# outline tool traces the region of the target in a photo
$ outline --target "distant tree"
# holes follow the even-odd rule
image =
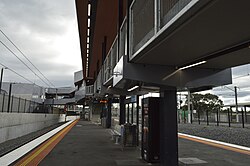
[[[195,94],[191,94],[191,98],[190,100],[192,103],[192,109],[201,111],[205,112],[207,110],[211,112],[216,112],[216,110],[223,106],[223,101],[219,99],[220,98],[216,95],[214,95],[209,93],[202,95],[204,94],[193,93]],[[186,99],[186,103],[183,107],[183,109],[187,110],[187,101]]]

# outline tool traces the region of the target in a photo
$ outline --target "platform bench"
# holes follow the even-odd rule
[[[121,139],[121,135],[118,131],[111,129],[110,132],[111,136],[111,140],[115,140],[115,144],[119,144],[119,140]]]

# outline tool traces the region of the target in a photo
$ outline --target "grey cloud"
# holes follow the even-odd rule
[[[233,78],[241,76],[245,76],[245,75],[249,74],[250,70],[250,67],[248,63],[247,65],[245,65],[233,68],[232,71]]]
[[[58,86],[73,85],[73,72],[81,69],[76,66],[81,66],[80,61],[78,65],[74,64],[60,64],[55,62],[55,58],[60,57],[60,51],[55,49],[53,46],[54,38],[59,37],[68,32],[68,25],[71,25],[76,22],[76,17],[74,0],[0,0],[0,27],[17,45],[26,55],[43,73],[51,81]],[[0,62],[5,64],[31,80],[37,80],[33,74],[7,50],[0,44]],[[5,71],[4,79],[8,81],[25,82],[25,81],[9,71]],[[24,61],[34,70],[34,69],[0,33],[0,40],[6,44]],[[75,39],[78,40],[78,34]],[[77,31],[77,23],[75,29]],[[42,82],[41,85],[45,85]]]
[[[73,13],[69,6],[74,7],[73,1],[69,1],[65,0],[61,1],[50,1],[28,0],[4,0],[0,2],[0,16],[2,21],[1,25],[5,27],[2,28],[11,28],[13,32],[18,33],[18,28],[20,33],[32,33],[33,35],[37,34],[41,34],[49,36],[50,35],[59,35],[65,32],[64,24],[70,19],[74,18],[74,11]]]

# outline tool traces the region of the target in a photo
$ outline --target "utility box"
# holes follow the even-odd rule
[[[160,139],[160,132],[159,113],[160,98],[153,97],[149,97],[142,100],[142,137],[141,154],[143,159],[148,162],[152,163],[159,162],[160,156],[160,143],[159,145]]]
[[[136,145],[136,129],[137,131],[136,125],[133,125],[128,123],[126,124],[121,127],[122,139],[122,146],[125,147],[135,147]]]

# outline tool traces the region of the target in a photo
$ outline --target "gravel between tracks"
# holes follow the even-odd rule
[[[21,137],[16,138],[2,143],[0,143],[0,157],[9,152],[27,143],[52,130],[56,128],[65,123],[66,122],[63,122],[56,124],[45,128],[41,130],[25,135]]]
[[[178,132],[192,135],[206,138],[224,142],[230,143],[243,146],[250,147],[250,129],[248,128],[237,128],[222,126],[210,126],[194,124],[178,124]]]

